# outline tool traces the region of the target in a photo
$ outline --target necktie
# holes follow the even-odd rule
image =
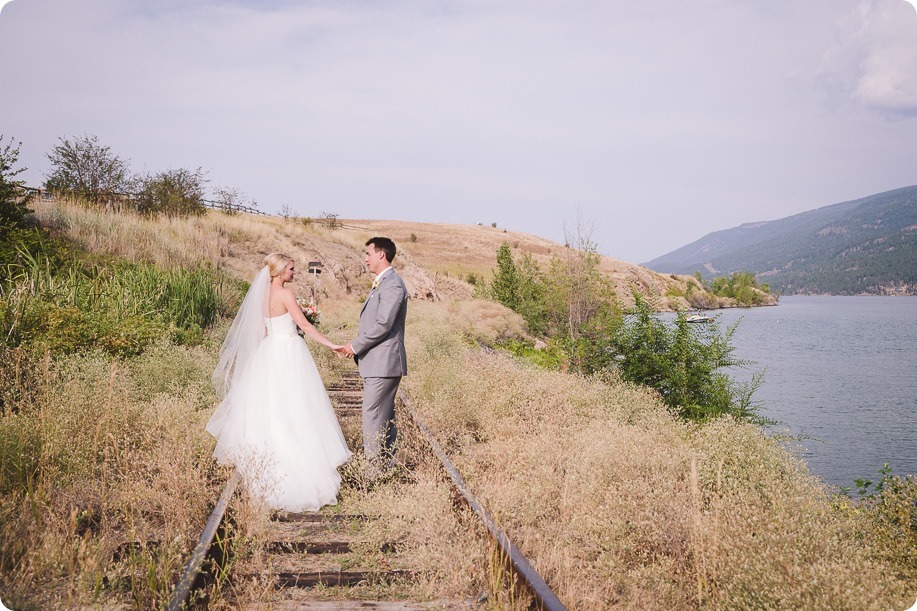
[[[377,289],[379,286],[379,280],[377,279],[375,279],[372,284],[371,291]]]

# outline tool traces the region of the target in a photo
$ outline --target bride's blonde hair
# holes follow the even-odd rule
[[[268,267],[270,275],[272,278],[280,275],[288,264],[293,262],[294,260],[287,255],[280,253],[271,253],[264,258],[264,265]]]

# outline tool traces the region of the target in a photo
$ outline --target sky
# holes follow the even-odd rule
[[[917,183],[917,8],[904,0],[658,0],[653,2],[557,0],[262,1],[12,0],[0,8],[0,134],[20,142],[25,182],[38,187],[51,169],[46,155],[60,139],[94,135],[139,173],[203,167],[212,187],[239,188],[265,212],[277,213],[285,204],[296,214],[491,225],[563,241],[581,219],[602,254],[643,263],[717,230],[772,219]]]

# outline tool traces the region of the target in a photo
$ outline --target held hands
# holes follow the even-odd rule
[[[336,345],[332,346],[332,350],[336,353],[339,358],[350,358],[354,357],[354,352],[351,344],[347,344],[342,346]]]

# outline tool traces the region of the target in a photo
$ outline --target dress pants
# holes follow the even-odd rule
[[[388,470],[394,467],[394,454],[397,435],[394,406],[396,393],[402,377],[366,377],[364,381],[364,396],[362,408],[363,441],[365,454],[371,465],[378,469]]]

